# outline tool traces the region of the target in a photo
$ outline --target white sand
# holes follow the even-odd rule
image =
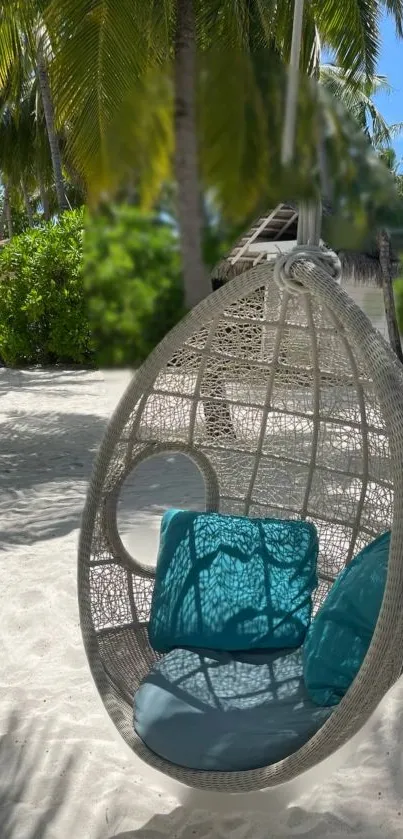
[[[393,688],[366,729],[360,745],[353,747],[336,773],[327,766],[320,767],[316,785],[308,784],[305,793],[281,808],[280,797],[259,797],[261,812],[256,812],[256,798],[220,799],[221,814],[214,814],[217,802],[192,796],[181,805],[158,776],[152,776],[131,754],[110,723],[91,680],[81,643],[76,602],[76,548],[80,515],[93,459],[109,416],[128,378],[121,373],[105,377],[98,373],[41,370],[18,372],[2,370],[0,374],[1,407],[0,584],[1,607],[0,744],[0,839],[158,839],[212,839],[231,836],[235,839],[279,839],[283,837],[330,839],[353,836],[363,839],[393,839],[403,836],[403,679]],[[136,521],[145,539],[155,540],[155,520],[145,513]],[[246,811],[235,816],[238,805]]]

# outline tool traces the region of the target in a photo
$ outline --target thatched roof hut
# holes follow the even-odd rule
[[[264,260],[271,254],[275,257],[276,253],[289,249],[297,242],[298,204],[282,203],[257,220],[246,234],[238,240],[228,255],[215,266],[212,275],[213,286],[217,287]],[[366,283],[374,285],[382,285],[382,273],[377,242],[375,238],[368,251],[337,251],[341,261],[346,282]],[[399,271],[399,261],[396,255],[392,253],[391,276],[397,276]],[[331,214],[331,208],[326,204],[323,209],[324,216]]]

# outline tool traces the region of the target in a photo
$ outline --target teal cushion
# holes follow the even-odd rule
[[[361,551],[338,577],[312,623],[307,635],[303,649],[304,675],[306,686],[313,701],[322,706],[336,705],[345,694],[359,671],[369,647],[377,621],[384,593],[387,573],[390,539],[390,531],[380,536]]]
[[[236,516],[172,510],[164,515],[161,526],[160,545],[149,627],[150,644],[162,653],[177,646],[227,650],[296,647],[303,643],[311,616],[311,595],[317,584],[316,569],[318,542],[315,526],[307,522],[264,519],[252,519]]]
[[[174,764],[192,769],[216,771],[234,771],[255,769],[278,761],[297,750],[314,735],[331,713],[331,709],[319,709],[310,699],[304,686],[301,651],[257,651],[246,653],[227,653],[215,651],[195,651],[176,649],[158,662],[137,691],[134,701],[134,727],[138,735],[154,753]]]

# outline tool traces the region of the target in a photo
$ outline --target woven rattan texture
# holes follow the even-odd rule
[[[79,557],[79,596],[83,636],[93,676],[110,715],[129,745],[147,762],[187,784],[215,790],[246,791],[280,783],[297,775],[336,749],[361,726],[398,675],[402,656],[396,653],[396,644],[401,644],[402,624],[400,605],[403,594],[403,533],[397,510],[401,509],[403,464],[403,372],[388,347],[364,315],[323,269],[308,261],[295,263],[295,276],[303,285],[305,293],[291,294],[278,288],[269,262],[247,272],[207,298],[167,336],[135,376],[110,423],[95,466],[83,518]],[[171,765],[153,755],[135,735],[132,726],[132,696],[156,656],[148,644],[147,630],[154,572],[129,555],[121,542],[116,521],[116,505],[124,481],[145,457],[166,451],[182,451],[195,460],[205,480],[207,509],[244,515],[305,518],[316,523],[320,541],[318,606],[338,572],[364,544],[393,524],[387,589],[377,629],[363,668],[342,703],[315,737],[298,752],[277,765],[246,773],[217,773],[195,772]]]

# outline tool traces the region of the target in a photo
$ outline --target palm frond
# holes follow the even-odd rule
[[[345,238],[340,247],[357,249],[361,247],[361,243],[353,240],[378,226],[387,225],[398,207],[398,196],[394,177],[387,169],[341,100],[335,100],[326,89],[320,86],[320,96],[325,125],[325,143],[328,169],[333,188],[335,212],[331,221],[334,227],[332,235],[336,238]]]
[[[13,76],[17,76],[21,69],[26,67],[28,61],[34,63],[35,59],[37,26],[45,0],[2,0],[0,20],[0,86],[6,84]]]
[[[24,52],[20,29],[19,29],[17,20],[12,20],[6,17],[1,16],[0,21],[0,83],[1,87],[9,86],[15,68],[20,68],[24,60]]]
[[[375,0],[349,0],[345,3],[338,0],[311,0],[310,6],[323,44],[335,52],[338,64],[353,77],[358,73],[364,72],[367,77],[375,75],[380,49],[380,3]]]
[[[267,189],[270,147],[267,134],[267,127],[261,94],[256,87],[251,58],[245,50],[235,49],[224,51],[217,47],[204,55],[199,79],[200,129],[200,151],[202,170],[206,186],[213,189],[219,206],[226,217],[234,218],[251,212]],[[266,66],[270,66],[269,54]]]
[[[300,60],[300,69],[302,73],[312,74],[316,71],[318,60],[318,40],[319,34],[315,17],[313,4],[310,2],[305,4],[304,9],[302,38]],[[290,59],[293,26],[294,4],[294,0],[286,0],[276,4],[276,11],[273,20],[273,30],[276,47],[287,67]]]
[[[375,75],[369,81],[362,72],[352,80],[349,73],[344,73],[343,69],[335,65],[325,64],[320,67],[320,82],[332,96],[343,103],[361,129],[369,138],[375,147],[391,144],[392,140],[400,131],[399,124],[389,126],[373,101],[373,96],[382,91],[387,93],[391,91],[391,87],[385,75]]]
[[[402,0],[383,0],[384,5],[387,11],[393,18],[395,22],[396,32],[399,37],[403,37],[403,5]]]
[[[135,80],[111,123],[105,125],[104,142],[106,153],[105,159],[97,155],[84,166],[81,151],[75,144],[77,133],[76,124],[72,118],[64,127],[63,155],[69,169],[73,168],[84,181],[88,200],[93,204],[117,191],[127,179],[134,180],[141,205],[148,208],[155,202],[164,182],[172,175],[171,169],[173,149],[172,85],[170,69],[154,68],[140,79]]]
[[[399,122],[388,125],[388,129],[390,134],[391,139],[394,139],[400,136],[403,132],[403,122]]]
[[[9,185],[18,186],[22,175],[27,175],[32,171],[34,131],[33,121],[25,109],[20,110],[17,118],[11,107],[3,108],[0,123],[0,170],[6,174]]]
[[[106,180],[111,168],[111,132],[137,79],[141,78],[147,68],[156,64],[167,52],[166,29],[172,14],[172,0],[152,0],[146,3],[141,0],[96,0],[90,3],[86,0],[52,0],[46,15],[46,22],[52,39],[54,58],[50,68],[52,84],[57,93],[56,114],[59,127],[69,122],[72,128],[69,135],[70,151],[79,170],[92,178],[96,170]]]
[[[127,102],[127,113],[137,114],[129,125],[126,137],[122,131],[120,138],[125,145],[119,158],[133,161],[140,203],[145,210],[151,209],[160,193],[163,186],[172,176],[172,165],[174,145],[173,120],[173,96],[172,75],[169,67],[155,69],[137,83]],[[118,159],[115,171],[119,171]]]
[[[332,84],[337,85],[336,92],[344,96],[344,92],[353,92],[364,93],[368,96],[372,96],[378,93],[382,92],[387,94],[392,92],[392,88],[388,80],[387,76],[380,74],[373,74],[369,80],[364,71],[359,71],[354,74],[348,71],[346,72],[342,67],[335,64],[327,63],[323,63],[320,67],[320,81],[328,87]]]
[[[238,223],[281,201],[312,196],[319,187],[319,169],[317,153],[320,125],[324,125],[324,144],[328,176],[333,186],[335,208],[334,223],[342,226],[345,217],[344,238],[356,233],[360,236],[377,218],[385,215],[397,200],[394,181],[376,155],[340,96],[335,99],[320,86],[320,96],[306,79],[301,78],[299,98],[299,113],[294,164],[285,171],[281,166],[280,159],[285,81],[285,69],[268,50],[261,54],[232,53],[232,63],[216,49],[213,56],[205,53],[201,80],[201,113],[200,117],[202,168],[206,186],[213,191],[220,210],[224,217]],[[381,122],[376,129],[381,132]]]
[[[199,0],[196,7],[197,30],[199,45],[203,48],[209,49],[215,44],[220,43],[221,47],[225,52],[234,49],[248,49],[250,45],[251,33],[253,26],[253,17],[255,10],[255,0],[249,3],[244,0],[212,0],[208,3]],[[273,12],[276,4],[271,0],[267,0],[267,13]]]

